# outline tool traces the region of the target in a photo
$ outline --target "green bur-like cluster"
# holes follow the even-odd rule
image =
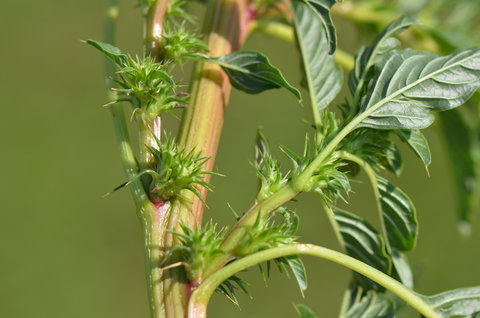
[[[194,32],[189,32],[185,29],[185,25],[184,23],[179,26],[171,26],[169,23],[165,24],[164,33],[162,36],[162,54],[166,60],[175,60],[181,67],[184,59],[192,59],[206,57],[201,51],[208,51],[208,47],[196,36]]]
[[[292,244],[295,242],[296,236],[295,235],[298,229],[299,223],[299,218],[294,212],[284,207],[280,207],[277,211],[283,218],[281,222],[277,225],[275,225],[274,218],[276,212],[268,214],[263,217],[259,213],[253,226],[249,228],[246,234],[239,244],[237,249],[235,251],[235,255],[239,257],[249,255],[258,251],[267,249],[279,246]]]
[[[117,92],[119,98],[106,105],[114,104],[122,101],[126,101],[131,103],[134,109],[133,114],[136,114],[138,119],[145,124],[152,122],[159,115],[165,111],[169,112],[175,108],[182,107],[186,102],[186,97],[180,97],[174,92],[177,85],[168,72],[168,63],[163,64],[155,62],[153,58],[149,56],[134,59],[128,55],[122,54],[119,49],[109,44],[91,40],[87,40],[87,42],[102,52],[114,62],[118,66],[120,70],[117,74],[119,79],[115,78],[114,80],[121,88],[111,88]]]
[[[277,162],[270,153],[269,146],[267,141],[260,128],[257,131],[255,150],[255,164],[252,164],[260,180],[260,188],[256,200],[259,202],[266,199],[281,189],[288,181],[288,177],[282,175],[280,168]]]
[[[202,229],[197,225],[194,230],[190,229],[186,224],[179,223],[183,233],[171,232],[180,238],[179,239],[183,245],[175,245],[170,251],[170,255],[178,252],[187,270],[187,278],[191,281],[201,280],[203,269],[212,259],[217,254],[224,253],[219,247],[226,232],[226,228],[221,229],[217,234],[216,227],[211,221]]]
[[[220,174],[202,169],[202,165],[210,158],[206,157],[201,157],[201,153],[195,154],[195,148],[188,152],[184,149],[180,149],[171,136],[166,136],[166,143],[161,143],[155,135],[155,138],[158,149],[147,146],[148,149],[152,154],[157,164],[155,170],[146,169],[140,172],[136,178],[140,177],[141,175],[148,174],[152,176],[152,181],[150,185],[150,193],[153,199],[166,200],[179,194],[182,190],[186,189],[191,191],[205,204],[203,198],[195,187],[195,185],[200,185],[212,191],[213,186],[202,180],[206,174],[220,176]]]

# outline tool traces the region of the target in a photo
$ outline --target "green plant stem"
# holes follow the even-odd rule
[[[258,32],[283,40],[290,43],[295,43],[295,36],[294,29],[289,25],[282,23],[274,21],[256,20],[251,23],[248,30],[248,35],[254,32]]]
[[[161,313],[162,304],[160,294],[161,286],[159,283],[159,276],[160,274],[159,265],[161,251],[159,247],[162,245],[163,231],[160,220],[164,219],[168,212],[166,208],[158,208],[151,203],[143,185],[139,179],[129,184],[136,208],[136,211],[142,228],[146,278],[150,312],[152,318],[156,318],[165,317]],[[121,104],[115,104],[110,107],[112,114],[116,136],[122,163],[127,180],[131,180],[137,175],[138,171],[134,153],[131,145],[125,117]],[[118,12],[117,0],[107,0],[107,6],[105,24],[105,41],[110,44],[114,45],[116,20]],[[106,61],[106,81],[108,89],[108,96],[109,102],[113,101],[117,99],[116,93],[109,89],[116,86],[113,80],[115,73],[115,65],[108,58]]]
[[[235,249],[237,248],[239,243],[254,223],[260,212],[261,217],[262,217],[276,209],[292,199],[300,193],[300,191],[294,189],[288,184],[280,190],[268,198],[255,204],[236,224],[227,235],[219,248],[226,254],[217,254],[204,270],[204,277],[208,277],[228,263],[234,256]]]
[[[259,32],[285,41],[294,44],[296,42],[294,29],[290,26],[283,23],[272,21],[252,21],[248,30],[248,35],[254,32]],[[342,50],[337,48],[335,52],[335,63],[341,67],[348,72],[352,70],[354,66],[354,57],[350,54]]]
[[[341,233],[340,230],[338,223],[335,217],[334,213],[331,208],[328,207],[324,200],[320,199],[320,201],[330,223],[334,231],[336,237],[340,245],[342,252],[346,253],[346,249],[345,242]]]
[[[310,255],[332,261],[355,271],[371,279],[392,292],[405,301],[423,315],[428,318],[441,318],[438,314],[416,294],[399,282],[389,276],[362,262],[344,254],[325,248],[308,244],[295,244],[291,245],[274,248],[259,252],[253,254],[238,260],[226,266],[205,280],[193,293],[189,303],[188,314],[188,318],[205,318],[208,304],[210,298],[217,286],[233,275],[247,268],[272,259],[294,255]]]
[[[140,170],[151,169],[156,169],[156,161],[151,153],[146,146],[158,149],[158,146],[153,134],[160,140],[161,138],[161,115],[158,115],[153,121],[147,124],[139,121],[139,145],[140,155],[138,159],[140,167]],[[148,182],[145,186],[146,190],[151,182]]]
[[[154,0],[149,10],[144,19],[144,54],[153,57],[157,63],[163,62],[163,58],[161,54],[162,49],[163,19],[167,8],[168,0]],[[141,170],[155,168],[156,164],[152,154],[147,150],[146,146],[152,147],[158,149],[155,139],[152,134],[152,131],[159,140],[161,140],[161,115],[159,115],[151,122],[147,123],[139,122],[139,137],[140,141],[139,145],[140,151],[139,164]],[[150,181],[149,177],[145,175],[142,179],[145,186],[148,190],[148,185]]]
[[[387,251],[391,256],[392,253],[391,248],[389,243],[386,229],[385,222],[383,215],[383,211],[380,198],[380,194],[377,181],[375,172],[371,166],[361,158],[350,153],[344,151],[340,151],[339,156],[343,159],[357,163],[359,166],[363,168],[367,175],[371,183],[373,190],[377,207],[381,223],[382,231],[386,243]]]
[[[255,218],[259,210],[264,215],[274,210],[287,202],[303,191],[305,186],[313,174],[323,163],[328,156],[333,153],[340,142],[360,123],[372,113],[383,105],[383,103],[394,98],[418,83],[415,82],[380,101],[355,117],[345,126],[338,133],[326,146],[314,160],[306,167],[302,173],[295,177],[285,186],[266,200],[254,205],[242,218],[229,233],[220,247],[226,253],[223,255],[218,255],[210,264],[205,271],[207,277],[225,265],[232,257],[239,240],[242,238],[247,228],[253,224]]]
[[[360,2],[355,3],[351,1],[347,1],[349,2],[338,3],[333,6],[331,10],[332,14],[346,19],[356,23],[367,24],[372,24],[379,25],[381,28],[399,17],[399,14],[393,11],[377,11],[372,9],[369,4]]]
[[[198,62],[194,70],[190,87],[191,95],[188,106],[183,115],[178,139],[180,146],[202,152],[202,156],[210,158],[202,168],[212,171],[223,122],[224,111],[227,105],[231,87],[228,78],[218,65]],[[249,20],[246,22],[246,2],[242,0],[214,0],[209,2],[204,22],[203,32],[206,36],[204,40],[210,51],[209,55],[214,57],[224,55],[239,49],[245,38]],[[164,284],[164,295],[167,317],[185,318],[187,303],[185,272],[179,268],[175,268],[166,272],[163,280]],[[182,232],[178,224],[180,220],[192,228],[201,223],[204,207],[202,202],[190,191],[182,191],[173,202],[172,210],[166,229],[171,231]],[[167,250],[179,243],[177,237],[169,232],[165,232],[164,246]],[[205,200],[207,189],[203,187],[198,189],[201,195]],[[209,175],[203,180],[209,182]]]
[[[155,0],[152,4],[149,11],[145,16],[144,21],[144,52],[146,55],[150,55],[155,58],[156,62],[162,62],[161,51],[162,48],[161,45],[163,29],[163,20],[167,6],[169,0]]]

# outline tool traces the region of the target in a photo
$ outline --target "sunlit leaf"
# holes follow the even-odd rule
[[[430,53],[413,51],[409,49],[402,51],[394,51],[375,65],[377,74],[362,105],[360,113],[366,112],[370,116],[358,125],[380,129],[420,129],[428,126],[435,120],[429,111],[433,110],[438,111],[451,109],[464,103],[475,91],[480,85],[480,48],[469,49],[457,51],[447,56],[440,57]]]
[[[302,2],[308,5],[305,9],[317,15],[317,18],[321,21],[326,32],[327,39],[329,48],[328,49],[328,54],[333,54],[336,49],[336,37],[335,28],[332,21],[330,13],[331,8],[338,2],[342,2],[344,0],[308,0],[304,1],[300,0],[296,0],[293,2]],[[319,33],[320,27],[315,33]]]
[[[343,82],[343,73],[341,69],[334,64],[334,56],[329,55],[329,46],[320,17],[304,1],[293,1],[292,3],[294,14],[294,19],[297,38],[302,56],[307,81],[313,107],[318,113],[318,117],[320,117],[320,112],[328,106],[333,100],[341,89]]]
[[[385,234],[389,244],[393,248],[399,251],[410,251],[415,247],[418,230],[418,223],[416,217],[416,212],[412,202],[411,201],[404,192],[385,179],[379,176],[376,177],[378,187],[383,217],[386,232]]]
[[[419,296],[428,304],[433,307],[436,313],[445,318],[454,317],[476,317],[480,311],[480,286],[476,286],[478,287],[464,288],[448,291],[432,296]]]
[[[257,94],[270,89],[285,88],[297,97],[297,99],[301,100],[300,92],[289,84],[278,69],[271,64],[266,56],[258,52],[246,51],[241,51],[232,53],[215,58],[207,58],[204,60],[220,65],[227,74],[233,87],[250,94]]]
[[[381,59],[394,50],[400,48],[400,42],[396,39],[394,37],[412,25],[418,24],[419,22],[418,18],[411,16],[406,16],[398,19],[389,24],[376,38],[372,46],[366,47],[362,47],[355,57],[355,68],[350,72],[349,79],[349,87],[352,95],[358,94],[357,90],[361,90],[365,81],[366,81],[369,70]]]

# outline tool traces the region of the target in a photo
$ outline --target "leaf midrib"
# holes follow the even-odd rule
[[[395,93],[388,96],[378,102],[372,106],[367,108],[364,112],[360,114],[357,118],[361,118],[359,123],[368,116],[376,110],[388,102],[392,100],[404,92],[429,79],[430,79],[436,75],[453,68],[459,66],[466,61],[470,60],[476,57],[480,56],[480,52],[477,52],[477,54],[470,56],[455,63],[446,67],[431,73],[427,76],[426,76],[399,90]]]

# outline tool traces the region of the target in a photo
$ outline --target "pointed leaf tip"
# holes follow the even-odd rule
[[[240,90],[250,94],[257,94],[270,89],[285,88],[295,95],[296,98],[301,101],[302,99],[300,92],[288,83],[278,69],[272,65],[266,56],[258,52],[248,51],[240,51],[214,58],[207,58],[206,61],[220,65],[229,77],[232,86]]]

